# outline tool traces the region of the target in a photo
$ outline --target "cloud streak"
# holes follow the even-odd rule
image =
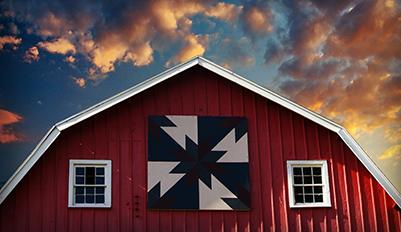
[[[50,53],[55,53],[64,55],[69,53],[74,54],[76,53],[76,49],[74,45],[68,40],[63,38],[59,38],[51,41],[41,42],[38,43],[38,47],[39,47],[45,50]]]
[[[21,135],[16,133],[12,127],[13,123],[14,124],[19,122],[24,119],[19,115],[9,111],[2,109],[0,109],[0,143],[9,143],[18,141],[22,140],[22,136]]]
[[[3,50],[6,45],[10,45],[15,49],[21,44],[22,40],[23,39],[13,36],[0,36],[0,51]]]

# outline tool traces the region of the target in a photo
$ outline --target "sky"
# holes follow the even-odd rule
[[[398,0],[357,1],[345,0],[319,0],[311,1],[293,0],[271,1],[199,1],[193,0],[171,1],[164,0],[146,1],[96,1],[52,0],[30,1],[6,0],[0,3],[0,183],[6,181],[29,154],[50,127],[57,122],[94,104],[195,56],[202,56],[292,100],[344,126],[354,137],[396,187],[401,191],[401,4]]]

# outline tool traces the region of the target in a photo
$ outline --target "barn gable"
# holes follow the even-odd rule
[[[10,179],[6,183],[0,191],[0,204],[1,204],[50,146],[55,141],[62,131],[117,104],[146,90],[191,68],[198,65],[251,91],[294,112],[336,133],[340,137],[353,153],[398,205],[401,206],[401,195],[395,188],[364,151],[344,128],[337,124],[297,104],[234,73],[215,64],[201,57],[196,57],[188,62],[178,65],[133,87],[91,107],[56,124],[49,131],[43,138],[25,161],[21,165]]]

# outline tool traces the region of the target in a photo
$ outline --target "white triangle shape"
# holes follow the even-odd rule
[[[234,128],[211,150],[214,151],[226,151],[226,153],[216,162],[224,162],[243,163],[247,163],[249,159],[248,158],[248,142],[247,133],[245,133],[236,143],[235,134],[235,128]]]
[[[224,198],[237,198],[234,194],[223,185],[217,178],[212,175],[211,176],[211,184],[212,188],[211,189],[205,184],[200,180],[199,181],[199,207],[200,209],[211,210],[232,210],[232,208],[226,203],[221,199]]]
[[[186,149],[186,137],[189,137],[194,143],[198,144],[198,133],[197,116],[166,116],[169,120],[175,124],[175,126],[168,126],[160,127],[172,138],[184,149]]]
[[[162,196],[182,178],[185,174],[177,173],[169,173],[181,162],[174,162],[166,161],[168,162],[160,161],[149,161],[148,164],[148,192],[156,185],[160,182],[160,197]]]

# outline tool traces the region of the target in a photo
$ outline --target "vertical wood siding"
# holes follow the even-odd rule
[[[385,192],[336,134],[288,110],[214,74],[199,67],[195,67],[64,131],[58,139],[31,170],[0,207],[0,231],[182,231],[383,231],[401,231],[401,219],[400,212],[394,209],[395,203]],[[246,116],[249,121],[249,151],[252,211],[246,212],[212,211],[150,211],[146,209],[147,185],[147,115],[203,115]],[[67,208],[68,178],[68,159],[112,159],[112,207],[108,209]],[[286,161],[296,159],[323,159],[328,161],[332,208],[322,208],[290,209],[288,205]]]

